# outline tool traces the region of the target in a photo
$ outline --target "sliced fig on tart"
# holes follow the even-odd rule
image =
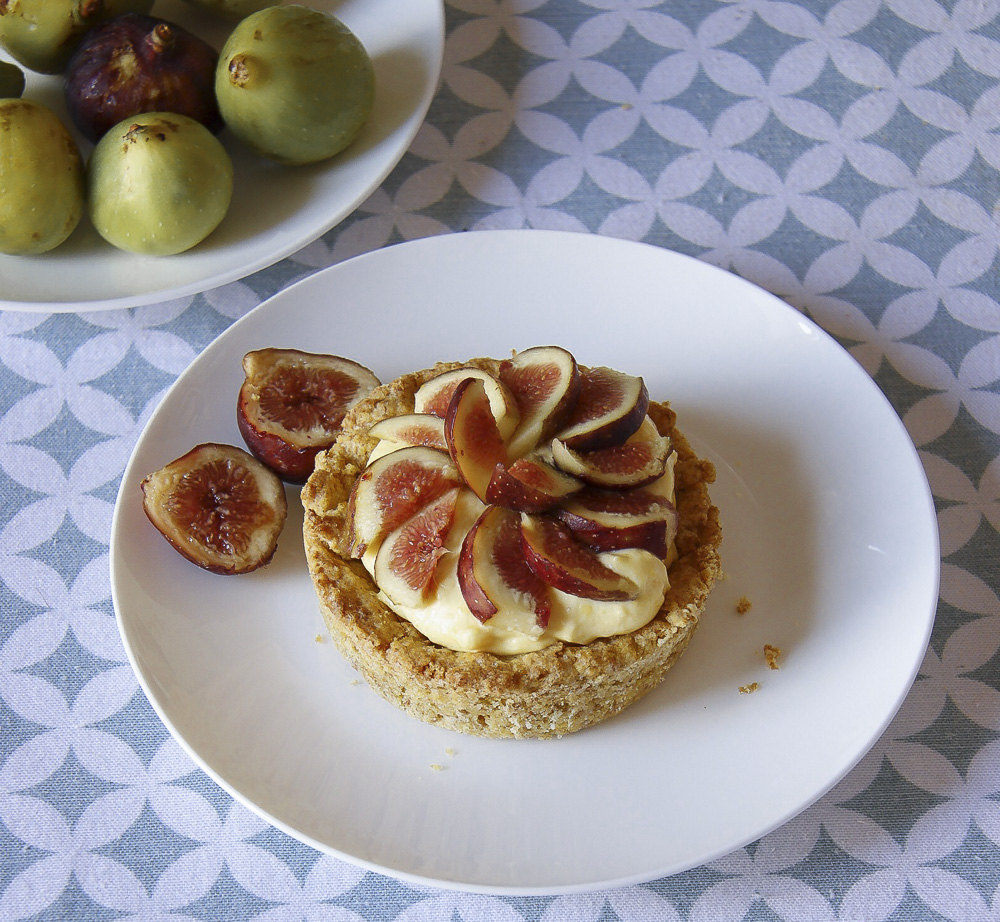
[[[446,418],[455,391],[465,379],[472,378],[482,381],[496,424],[504,439],[508,438],[519,424],[520,412],[515,398],[502,382],[486,371],[475,368],[461,368],[443,373],[429,380],[419,387],[414,397],[416,413],[426,413]]]
[[[376,553],[373,571],[374,578],[381,591],[397,604],[411,606],[419,605],[430,593],[439,561],[447,552],[445,541],[454,521],[460,488],[454,487],[447,490],[406,520],[386,537]]]
[[[521,514],[521,543],[528,566],[539,578],[552,587],[568,594],[583,598],[606,601],[626,601],[638,597],[640,589],[633,581],[609,568],[600,560],[596,552],[579,541],[568,527],[549,516],[535,516]]]
[[[398,443],[402,446],[424,446],[448,452],[444,429],[444,418],[426,413],[414,413],[384,419],[369,428],[369,435],[380,439]]]
[[[625,491],[590,488],[572,497],[555,510],[552,514],[568,528],[578,540],[597,551],[605,551],[635,548],[646,550],[664,559],[677,533],[677,510],[667,497],[652,489],[641,488]]]
[[[211,572],[230,575],[253,571],[271,561],[287,514],[287,502],[283,482],[271,469],[241,448],[218,443],[203,443],[141,480],[144,512],[163,537],[186,559]]]
[[[519,409],[520,421],[510,440],[511,455],[516,457],[526,453],[548,439],[565,424],[576,403],[580,389],[580,374],[574,356],[563,348],[554,346],[540,346],[527,349],[500,364],[497,375],[513,396]]]
[[[467,534],[461,549],[457,569],[458,581],[465,601],[474,616],[484,624],[501,608],[531,609],[539,629],[547,627],[551,612],[549,587],[528,567],[521,541],[521,519],[518,513],[496,506],[488,506]]]
[[[612,489],[629,489],[650,483],[663,475],[672,448],[670,440],[660,435],[653,421],[647,415],[635,433],[623,442],[604,448],[591,451],[577,451],[571,448],[561,439],[554,439],[551,444],[554,464],[561,470],[589,484]]]
[[[547,511],[582,489],[584,485],[582,481],[556,468],[539,458],[518,458],[510,466],[496,465],[486,490],[485,501],[514,511],[535,513]]]
[[[309,353],[293,349],[266,348],[249,352],[243,358],[244,381],[240,388],[237,405],[237,421],[240,433],[251,452],[288,482],[303,483],[312,472],[316,454],[333,443],[347,411],[380,383],[372,371],[359,363],[339,356]]]
[[[582,368],[580,392],[572,413],[566,424],[556,435],[569,448],[575,451],[592,451],[624,442],[637,431],[645,418],[649,404],[649,393],[642,379],[606,367]]]
[[[398,449],[375,460],[359,476],[355,482],[349,498],[349,517],[351,524],[351,556],[358,558],[363,557],[368,548],[378,542],[447,491],[461,485],[461,475],[448,454],[426,446],[412,446]]]
[[[462,380],[454,390],[445,419],[445,437],[451,457],[465,481],[477,496],[485,502],[487,490],[497,464],[505,466],[508,459],[506,446],[492,409],[487,388],[481,378],[471,377]]]

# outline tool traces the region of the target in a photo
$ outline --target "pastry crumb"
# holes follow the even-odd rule
[[[740,694],[751,694],[757,691],[760,687],[758,682],[752,682],[750,683],[739,687]]]
[[[781,657],[782,653],[781,649],[770,644],[765,644],[763,648],[763,653],[767,664],[770,669],[775,670],[779,669],[778,659]]]
[[[456,750],[451,747],[447,747],[445,751],[446,755],[453,758],[456,754]]]
[[[324,638],[319,634],[318,633],[315,637],[315,642],[319,644],[321,644],[324,642]]]
[[[436,772],[440,772],[444,771],[444,767],[438,763],[432,763],[430,766],[431,769]]]
[[[737,614],[743,615],[749,612],[752,607],[752,602],[747,596],[741,596],[736,603],[735,609]]]

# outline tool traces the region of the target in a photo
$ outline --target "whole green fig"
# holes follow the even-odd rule
[[[4,61],[0,61],[0,98],[17,98],[22,95],[25,85],[25,77],[23,72],[17,65]]]
[[[209,235],[225,217],[232,198],[233,170],[231,159],[219,140],[202,124],[186,116],[152,111],[126,119],[109,130],[95,146],[87,166],[87,196],[90,218],[98,233],[114,246],[127,251],[151,255],[172,255],[189,249]]]
[[[0,103],[0,253],[28,255],[46,252],[61,244],[77,226],[84,209],[84,170],[81,156],[74,140],[56,115],[46,107],[36,102],[23,99],[2,99]]]
[[[77,44],[87,30],[97,23],[126,12],[149,13],[155,0],[0,0],[0,43],[15,60],[32,70],[48,74],[58,73],[63,70]]]
[[[250,14],[258,11],[270,5],[273,0],[186,0],[191,4],[200,8],[232,18],[240,19]]]
[[[356,138],[373,109],[375,85],[373,64],[363,44],[344,24],[331,15],[296,5],[270,7],[247,17],[232,32],[221,51],[216,74],[216,98],[225,123],[239,139],[268,158],[287,164],[300,164],[324,160],[342,151]]]

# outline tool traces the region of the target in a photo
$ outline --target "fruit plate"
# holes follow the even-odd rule
[[[219,784],[276,826],[325,852],[404,880],[507,895],[565,893],[646,881],[689,869],[746,844],[796,815],[836,783],[876,741],[906,695],[924,653],[936,606],[939,562],[933,499],[913,445],[884,395],[844,349],[797,311],[746,281],[699,261],[647,245],[588,235],[541,231],[495,231],[443,236],[397,245],[344,262],[293,285],[233,324],[184,372],[152,416],[127,467],[116,507],[111,548],[112,590],[119,626],[142,687],[168,727]],[[234,414],[244,352],[269,345],[334,351],[368,365],[384,380],[433,363],[553,343],[570,349],[580,362],[643,375],[653,399],[669,399],[695,448],[718,467],[713,497],[722,512],[724,571],[692,644],[660,687],[615,719],[555,741],[489,741],[423,725],[374,696],[326,640],[299,538],[302,508],[290,488],[290,519],[271,565],[244,577],[215,577],[183,561],[143,518],[138,480],[203,440],[240,442]],[[778,671],[767,668],[763,645],[781,648]]]
[[[101,239],[86,217],[64,244],[46,254],[18,257],[0,254],[0,309],[40,312],[74,312],[125,308],[191,295],[250,275],[297,251],[329,230],[364,202],[401,159],[422,122],[437,86],[444,46],[443,0],[307,0],[304,5],[334,13],[358,35],[373,58],[378,92],[373,112],[361,135],[349,149],[327,162],[294,168],[278,166],[251,153],[226,131],[219,136],[234,160],[234,197],[223,223],[201,245],[172,257],[143,256],[119,251]],[[234,23],[199,10],[183,0],[156,0],[152,14],[185,26],[220,49]],[[28,73],[25,96],[49,106],[70,126],[62,96],[62,78]],[[76,135],[85,159],[93,146]]]

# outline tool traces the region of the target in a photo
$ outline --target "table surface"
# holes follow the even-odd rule
[[[266,271],[196,296],[120,312],[0,315],[0,919],[467,920],[997,919],[1000,912],[1000,340],[997,207],[1000,183],[1000,4],[997,0],[683,0],[448,0],[445,69],[425,124],[395,171],[341,226]],[[706,866],[637,887],[580,895],[509,897],[413,887],[320,854],[270,827],[219,789],[173,741],[140,690],[117,633],[109,586],[109,533],[117,486],[145,416],[181,371],[223,330],[266,298],[320,268],[405,239],[491,228],[554,228],[633,239],[689,254],[746,277],[790,302],[838,339],[885,392],[919,451],[936,502],[941,542],[941,591],[935,627],[915,684],[884,736],[843,782],[798,817],[757,842]]]

